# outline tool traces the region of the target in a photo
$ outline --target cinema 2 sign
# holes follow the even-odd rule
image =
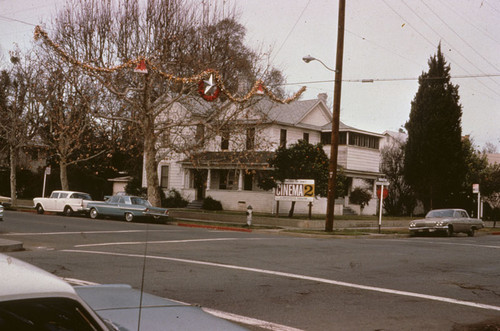
[[[278,182],[275,191],[275,201],[314,201],[314,194],[315,184],[314,180],[308,180],[296,179],[294,180],[286,180],[283,182]]]

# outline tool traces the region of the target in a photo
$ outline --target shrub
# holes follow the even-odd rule
[[[367,190],[363,188],[359,187],[355,187],[352,191],[349,197],[349,201],[354,204],[360,205],[361,209],[362,209],[367,205],[368,205],[372,197],[371,193]]]
[[[172,189],[168,192],[167,196],[162,199],[162,206],[166,207],[175,208],[182,208],[187,206],[188,202],[187,200],[183,198],[181,194],[176,189]]]
[[[203,201],[203,203],[202,208],[206,210],[223,210],[221,202],[212,198],[213,197],[207,196]]]

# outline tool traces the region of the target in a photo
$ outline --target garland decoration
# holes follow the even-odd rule
[[[285,99],[281,99],[274,94],[261,80],[257,80],[249,92],[243,96],[238,96],[234,95],[228,91],[223,82],[221,74],[217,71],[213,69],[208,69],[199,74],[188,77],[181,77],[166,73],[154,65],[148,58],[142,57],[130,60],[120,65],[107,68],[94,66],[88,63],[82,62],[78,60],[63,50],[60,45],[56,44],[40,26],[35,26],[34,39],[38,40],[40,39],[54,50],[61,58],[70,63],[89,71],[109,73],[130,68],[134,68],[137,72],[137,68],[141,68],[143,74],[148,71],[145,66],[166,79],[178,83],[198,83],[198,93],[207,101],[213,101],[218,97],[221,91],[230,101],[237,103],[242,103],[247,101],[255,95],[266,95],[273,101],[278,103],[287,104],[298,99],[306,89],[304,85],[295,94],[290,97]],[[211,89],[215,89],[212,94],[207,94]],[[210,81],[210,90],[207,86]],[[209,78],[208,82],[203,80]]]

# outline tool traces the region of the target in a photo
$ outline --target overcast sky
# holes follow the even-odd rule
[[[446,61],[451,65],[452,83],[460,85],[459,92],[463,109],[462,126],[464,135],[471,134],[479,148],[490,142],[500,147],[500,0],[346,0],[345,38],[341,106],[341,120],[346,124],[360,129],[381,133],[387,130],[397,131],[409,118],[411,102],[418,88],[418,76],[429,68],[427,62],[436,52],[440,41]],[[326,69],[318,62],[303,63],[302,57],[309,54],[320,59],[330,67],[335,67],[338,9],[338,0],[217,0],[230,8],[235,2],[241,13],[241,22],[247,29],[248,44],[272,50],[270,57],[272,64],[282,70],[289,83],[298,83],[287,87],[287,91],[294,92],[304,85],[308,87],[303,99],[316,98],[318,93],[328,93],[330,106],[332,102],[334,74]],[[0,0],[0,44],[3,53],[13,48],[13,42],[18,42],[21,47],[32,40],[34,25],[46,20],[64,0]],[[373,79],[375,83],[360,83],[364,79]],[[199,4],[203,0],[190,0]]]

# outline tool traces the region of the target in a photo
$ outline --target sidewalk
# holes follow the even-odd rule
[[[231,214],[202,211],[192,211],[183,209],[179,210],[173,209],[170,212],[170,216],[179,220],[193,221],[214,222],[229,224],[234,224],[241,225],[247,222],[246,214],[243,212],[239,214]],[[306,217],[302,218],[293,218],[293,219],[282,217],[262,216],[254,215],[252,218],[252,225],[259,226],[264,226],[284,228],[316,230],[324,230],[325,226],[325,220],[317,220],[319,219],[310,220]],[[359,228],[378,228],[378,220],[337,220],[334,220],[334,229]],[[382,228],[403,228],[407,229],[410,221],[408,220],[384,220],[382,217]]]

